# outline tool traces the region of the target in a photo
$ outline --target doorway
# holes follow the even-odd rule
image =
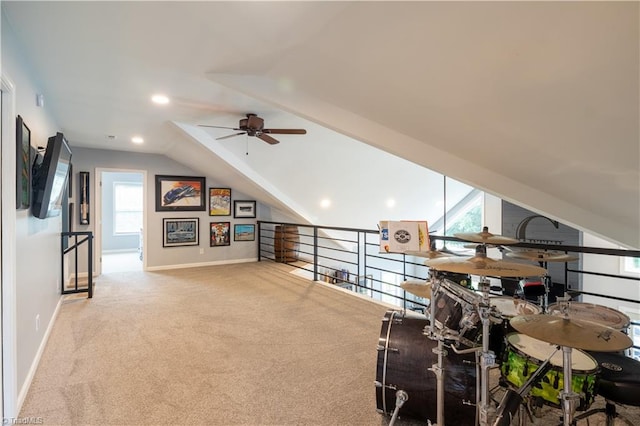
[[[144,244],[145,172],[141,171],[121,170],[102,170],[97,174],[100,188],[100,245],[101,273],[107,274],[111,273],[140,271],[144,270]]]

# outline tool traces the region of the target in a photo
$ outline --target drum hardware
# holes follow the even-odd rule
[[[498,407],[496,419],[492,426],[509,426],[513,419],[515,413],[521,405],[523,400],[523,396],[528,393],[531,389],[551,368],[550,362],[552,357],[558,350],[557,348],[539,367],[518,390],[507,389]]]
[[[407,393],[403,390],[398,390],[396,393],[396,402],[394,411],[391,419],[389,423],[389,426],[393,426],[394,425],[396,420],[397,420],[398,413],[400,409],[408,399],[409,398]]]
[[[482,300],[478,307],[478,311],[482,322],[482,350],[480,353],[480,362],[481,374],[480,385],[481,391],[478,412],[481,425],[490,425],[495,415],[495,406],[489,395],[489,369],[496,366],[496,359],[495,354],[489,349],[490,315],[491,308],[489,294],[490,282],[483,276],[480,281],[480,286],[482,293]]]

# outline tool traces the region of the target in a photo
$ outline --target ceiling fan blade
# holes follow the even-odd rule
[[[305,129],[263,129],[262,131],[263,133],[276,134],[305,134],[307,133]]]
[[[274,138],[263,133],[259,134],[258,134],[255,136],[266,142],[272,145],[278,144],[280,142]]]
[[[242,129],[237,128],[233,127],[229,127],[221,126],[210,125],[198,124],[198,126],[202,127],[217,128],[224,129],[235,130],[237,131]]]
[[[219,137],[214,140],[220,140],[229,138],[241,135],[247,133],[245,132],[239,132],[237,133],[220,137]]]

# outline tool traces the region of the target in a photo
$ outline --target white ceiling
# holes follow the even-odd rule
[[[117,2],[2,2],[2,7],[31,64],[44,85],[45,101],[73,146],[165,153],[177,152],[189,137],[180,136],[172,122],[232,126],[247,112],[258,112],[270,127],[302,127],[301,121],[311,130],[307,136],[283,136],[273,152],[284,155],[287,141],[303,144],[314,139],[312,123],[344,134],[543,214],[624,245],[640,248],[640,144],[639,140],[640,52],[639,2]],[[163,109],[149,103],[150,94],[161,91],[172,97],[172,103]],[[145,144],[139,148],[127,142],[133,134],[144,134]],[[115,142],[104,136],[117,135]]]

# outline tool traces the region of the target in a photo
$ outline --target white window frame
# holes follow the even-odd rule
[[[120,186],[139,187],[141,192],[140,197],[143,198],[143,186],[141,182],[114,181],[113,184],[113,236],[127,236],[139,234],[141,230],[130,231],[132,232],[118,232],[117,229],[117,212],[118,214],[116,197],[117,187]],[[141,208],[139,212],[141,216],[141,223],[143,222],[144,206],[144,200],[141,203]],[[142,229],[142,223],[140,227]]]

